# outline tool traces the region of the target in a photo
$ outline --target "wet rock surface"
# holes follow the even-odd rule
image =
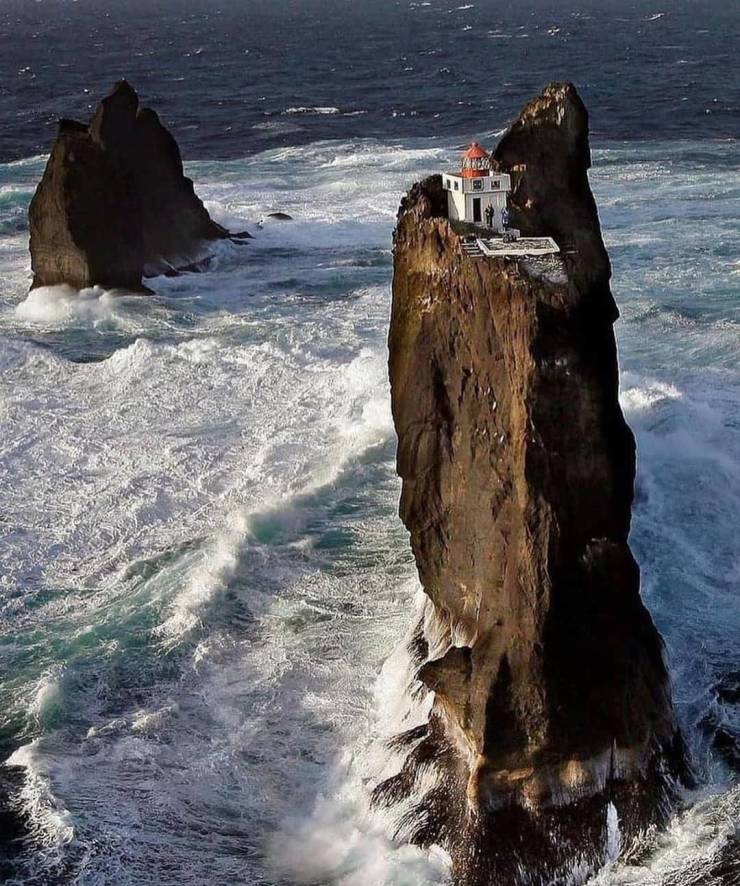
[[[79,289],[94,285],[133,290],[143,290],[143,277],[166,273],[197,264],[207,256],[209,242],[229,237],[229,232],[212,220],[184,173],[178,145],[153,110],[141,107],[135,90],[124,80],[99,105],[89,125],[63,119],[45,170],[29,209],[33,287],[66,284]]]
[[[374,798],[378,805],[409,804],[399,826],[400,836],[423,845],[443,844],[452,856],[455,881],[461,884],[542,884],[562,881],[576,865],[596,868],[646,828],[663,822],[673,802],[675,780],[685,775],[685,754],[673,711],[661,640],[640,597],[640,574],[628,544],[635,469],[635,443],[618,404],[618,370],[613,324],[618,314],[609,286],[611,270],[587,176],[590,162],[587,112],[571,84],[553,84],[526,106],[494,152],[496,166],[512,175],[511,222],[526,235],[552,236],[562,250],[562,273],[545,275],[527,261],[470,258],[462,251],[461,236],[447,222],[446,196],[438,175],[414,186],[402,203],[394,239],[394,273],[389,366],[402,490],[400,514],[407,527],[427,602],[410,647],[421,686],[435,695],[429,722],[397,740],[407,750],[402,772],[377,787]]]

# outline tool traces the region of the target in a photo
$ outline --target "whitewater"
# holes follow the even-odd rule
[[[327,884],[347,886],[421,886],[448,882],[446,857],[393,842],[393,820],[368,809],[371,787],[398,764],[385,739],[421,720],[402,643],[421,596],[407,537],[396,512],[399,492],[386,369],[393,225],[400,197],[415,179],[452,164],[462,138],[328,141],[260,152],[246,159],[189,163],[198,192],[216,221],[255,233],[248,246],[220,245],[207,272],[154,280],[152,298],[42,288],[28,295],[27,207],[46,160],[41,156],[0,166],[0,741],[13,806],[31,824],[28,836],[0,868],[9,884]],[[740,179],[734,142],[653,141],[597,144],[591,177],[614,270],[623,407],[638,440],[639,464],[631,544],[642,569],[644,597],[665,639],[677,708],[695,760],[700,783],[665,833],[649,840],[631,864],[613,860],[619,847],[618,819],[610,821],[609,865],[596,875],[574,869],[572,882],[606,886],[681,886],[732,882],[711,873],[738,841],[740,790],[703,724],[713,712],[740,743],[737,707],[719,707],[714,686],[739,666],[737,527],[740,523],[740,302]],[[289,212],[293,222],[270,220],[273,211]]]

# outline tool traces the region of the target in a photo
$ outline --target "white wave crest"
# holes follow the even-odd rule
[[[30,716],[40,723],[52,718],[59,708],[61,699],[60,682],[63,672],[62,666],[57,666],[46,673],[38,680],[28,710]]]
[[[339,108],[331,106],[300,106],[298,107],[290,107],[281,112],[285,115],[317,115],[321,116],[328,115],[339,115],[341,112]]]
[[[244,545],[250,530],[249,514],[237,509],[228,517],[228,525],[211,540],[199,561],[190,573],[183,590],[177,597],[171,614],[156,630],[156,634],[162,637],[166,646],[171,647],[188,638],[202,627],[206,610],[227,587],[234,575],[239,562],[239,554]]]
[[[53,793],[45,758],[40,751],[40,743],[38,739],[17,749],[6,761],[6,765],[22,767],[25,771],[24,782],[18,797],[17,801],[23,813],[27,817],[32,835],[45,847],[59,849],[73,840],[75,835],[72,816],[61,801]]]

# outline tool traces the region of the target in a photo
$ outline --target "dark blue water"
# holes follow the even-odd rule
[[[740,135],[740,80],[736,58],[740,41],[740,7],[731,0],[639,0],[579,0],[566,4],[545,0],[525,0],[519,3],[459,0],[139,0],[2,0],[0,7],[0,162],[36,154],[48,148],[58,116],[85,117],[114,80],[126,76],[174,129],[186,156],[195,159],[241,157],[264,148],[329,138],[378,137],[387,138],[474,133],[502,127],[545,82],[564,78],[576,82],[591,112],[596,139],[725,138]]]

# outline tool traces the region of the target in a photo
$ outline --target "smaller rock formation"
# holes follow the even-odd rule
[[[207,256],[207,243],[231,237],[227,230],[212,220],[184,172],[178,145],[153,110],[140,107],[136,91],[124,80],[99,105],[89,125],[61,119],[57,138],[29,209],[30,241],[33,275],[32,287],[66,284],[78,289],[93,285],[134,290],[144,290],[142,278],[193,265]]]

